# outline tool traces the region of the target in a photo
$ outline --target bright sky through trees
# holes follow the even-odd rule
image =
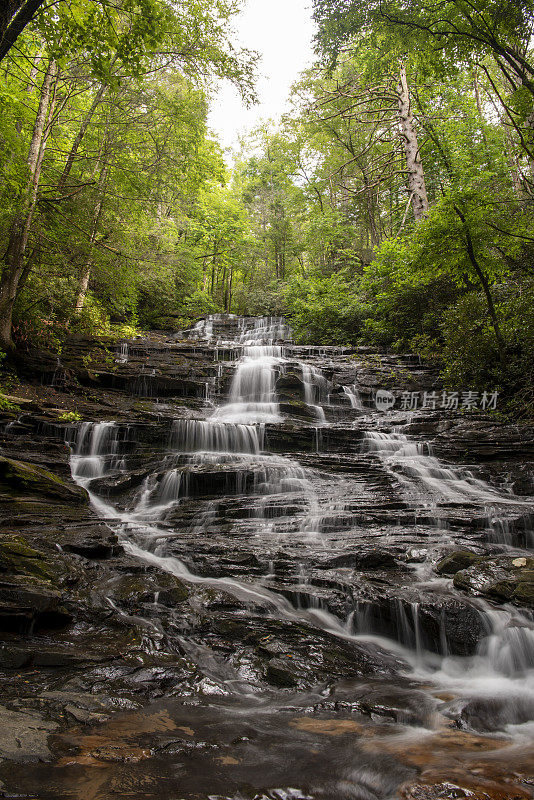
[[[260,77],[257,87],[259,103],[248,109],[244,106],[235,88],[228,83],[222,86],[211,110],[209,124],[218,135],[224,147],[237,148],[239,136],[251,130],[263,119],[278,119],[285,110],[291,84],[296,80],[300,72],[312,63],[313,57],[312,41],[315,29],[312,19],[311,0],[248,0],[241,15],[235,20],[236,38],[239,43],[260,53],[261,59],[259,67]]]

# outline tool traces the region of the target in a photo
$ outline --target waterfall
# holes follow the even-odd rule
[[[116,467],[118,459],[118,429],[114,422],[103,422],[99,423],[85,422],[80,425],[74,441],[74,454],[71,460],[71,467],[73,476],[81,481],[88,481],[92,479],[101,477],[108,471]]]
[[[362,581],[372,598],[358,603],[348,617],[324,609],[319,589],[333,579],[325,568],[320,578],[304,557],[294,575],[295,586],[274,590],[265,575],[274,583],[278,560],[294,549],[305,555],[307,542],[318,542],[314,557],[328,558],[331,541],[322,533],[330,528],[337,531],[337,542],[344,546],[344,529],[358,526],[351,505],[354,489],[343,466],[328,479],[315,466],[326,455],[321,452],[337,429],[326,422],[323,405],[328,402],[328,392],[346,394],[352,408],[362,410],[356,386],[333,386],[314,365],[290,359],[291,334],[284,320],[275,317],[216,319],[196,325],[196,339],[214,339],[221,331],[238,355],[226,402],[197,419],[174,419],[160,463],[151,462],[143,481],[128,498],[126,509],[91,493],[94,508],[113,526],[127,552],[158,568],[193,583],[204,583],[265,609],[279,619],[315,627],[341,639],[377,646],[405,659],[409,676],[428,686],[452,688],[459,696],[474,697],[497,686],[511,698],[524,692],[534,698],[534,623],[528,613],[508,607],[497,609],[479,598],[465,601],[482,631],[481,640],[470,656],[453,654],[451,626],[445,615],[436,622],[432,638],[425,627],[424,596],[440,596],[445,579],[432,577],[423,585],[416,571],[410,576],[407,597],[392,596],[387,621],[383,621],[371,595],[387,581]],[[349,470],[372,462],[374,471],[389,476],[388,486],[399,485],[404,497],[414,500],[415,511],[430,508],[436,519],[443,507],[458,505],[486,513],[489,506],[494,528],[508,529],[500,509],[525,509],[526,501],[495,489],[466,470],[442,463],[432,453],[429,445],[413,441],[400,431],[365,431],[361,450],[368,456],[349,463]],[[188,554],[187,564],[175,555],[173,544],[186,532],[202,543],[226,535],[261,543],[265,554],[264,570],[258,580],[239,580],[230,576],[204,577],[200,568],[195,569],[196,548]],[[306,461],[265,452],[266,429],[283,421],[276,385],[282,371],[300,368],[305,403],[315,410],[317,421],[305,423],[308,436]],[[76,480],[91,491],[91,481],[123,471],[126,458],[121,453],[121,430],[113,422],[80,424],[73,440],[72,471]],[[364,514],[372,515],[374,499],[365,486],[359,488],[369,499]],[[348,573],[347,582],[359,590],[359,574]],[[223,519],[219,531],[213,522]],[[368,537],[375,537],[376,524]],[[281,430],[292,431],[292,423]],[[447,598],[455,597],[451,587]],[[298,374],[294,385],[301,386]]]
[[[325,413],[321,405],[316,402],[316,400],[325,400],[325,391],[326,381],[319,370],[303,362],[298,362],[302,372],[302,377],[304,389],[304,400],[306,404],[313,408],[319,421],[325,422]]]
[[[231,423],[224,423],[211,419],[206,421],[200,420],[174,420],[170,443],[171,449],[186,453],[191,453],[199,451],[207,451],[225,453],[246,453],[257,454],[263,449],[264,425],[257,426]]]
[[[347,397],[352,408],[358,410],[363,411],[364,407],[358,390],[355,384],[351,385],[342,386],[342,388],[344,393]]]
[[[129,344],[125,341],[118,346],[115,351],[115,362],[123,365],[128,363],[129,357]]]
[[[268,317],[252,320],[244,319],[240,325],[240,332],[237,340],[243,347],[242,356],[238,363],[232,380],[228,402],[214,411],[213,418],[230,424],[276,423],[281,421],[278,398],[276,392],[276,381],[284,363],[283,346],[274,344],[279,340],[290,339],[289,329],[281,319]]]
[[[406,435],[398,432],[388,433],[373,431],[367,431],[364,437],[362,450],[374,453],[399,477],[409,491],[414,491],[422,498],[426,495],[434,499],[441,499],[458,503],[474,502],[479,503],[495,503],[511,505],[522,505],[521,501],[511,495],[501,494],[484,482],[471,475],[469,471],[446,466],[431,454],[429,445],[410,441]]]

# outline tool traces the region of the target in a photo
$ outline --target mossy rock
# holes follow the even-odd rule
[[[128,603],[136,605],[148,602],[152,603],[156,594],[160,603],[164,605],[173,606],[185,601],[189,596],[189,590],[186,584],[178,578],[172,575],[164,573],[160,575],[143,574],[139,575],[127,575],[121,576],[106,589],[113,598],[121,604]]]
[[[522,557],[515,558],[507,556],[481,559],[478,563],[456,573],[453,580],[455,587],[471,593],[484,596],[496,600],[534,607],[534,558]]]
[[[52,582],[57,580],[57,571],[54,566],[47,558],[45,554],[31,547],[22,536],[8,534],[0,536],[0,573],[9,573]]]
[[[0,487],[11,494],[43,495],[50,498],[78,503],[88,503],[88,495],[85,490],[64,480],[48,470],[30,463],[15,460],[0,456]]]
[[[447,575],[451,576],[462,570],[466,569],[482,560],[482,558],[471,551],[465,550],[459,550],[448,554],[437,563],[435,569],[436,573],[440,575]]]

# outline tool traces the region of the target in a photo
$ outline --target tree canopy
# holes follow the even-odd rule
[[[415,352],[440,364],[444,380],[453,388],[497,389],[506,395],[512,413],[533,413],[534,326],[532,321],[534,233],[534,61],[530,44],[534,11],[532,4],[481,0],[391,1],[315,0],[317,60],[293,85],[290,111],[278,122],[264,124],[244,141],[231,169],[207,123],[210,100],[221,78],[235,83],[247,103],[254,100],[255,54],[232,45],[231,21],[239,6],[231,0],[119,0],[59,0],[35,10],[2,60],[0,137],[2,269],[0,280],[1,346],[7,351],[38,345],[60,350],[65,337],[83,331],[94,334],[153,328],[184,328],[207,312],[287,313],[300,340],[373,345]],[[13,2],[0,21],[7,30],[25,4]]]

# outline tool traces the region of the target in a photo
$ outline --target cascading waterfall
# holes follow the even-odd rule
[[[283,346],[275,343],[281,340],[290,340],[290,331],[281,318],[268,317],[253,320],[241,319],[237,343],[243,347],[242,356],[237,365],[230,389],[229,402],[215,410],[213,417],[227,423],[272,423],[281,421],[279,406],[276,394],[276,382],[285,360]]]
[[[172,450],[187,453],[193,453],[201,451],[207,451],[219,453],[242,453],[259,454],[263,448],[264,430],[264,425],[250,425],[219,422],[215,420],[177,420],[173,423],[170,446]]]
[[[481,600],[475,604],[487,632],[473,657],[452,656],[449,652],[446,627],[442,627],[437,648],[430,654],[421,625],[419,603],[397,604],[396,635],[386,635],[374,625],[365,604],[355,609],[345,621],[319,608],[297,608],[279,594],[257,583],[248,583],[229,578],[207,578],[197,575],[166,548],[178,534],[167,521],[180,504],[188,503],[197,475],[208,481],[211,467],[230,476],[225,493],[246,494],[253,510],[247,522],[259,534],[274,537],[274,522],[268,505],[280,501],[304,508],[295,532],[303,539],[319,530],[321,519],[333,511],[321,506],[309,472],[295,460],[265,453],[265,425],[282,421],[276,389],[277,379],[287,362],[290,333],[284,321],[278,318],[238,319],[235,345],[240,351],[227,402],[215,409],[207,419],[174,420],[164,463],[145,478],[130,511],[119,510],[93,493],[93,505],[116,529],[127,552],[185,580],[219,586],[241,599],[265,606],[281,618],[307,622],[345,639],[374,642],[405,657],[416,677],[452,688],[466,696],[476,696],[481,681],[486,692],[497,684],[512,697],[522,690],[534,699],[534,623],[527,614],[509,607],[497,611]],[[430,454],[429,446],[410,441],[404,434],[370,431],[365,434],[362,450],[377,457],[400,482],[404,490],[424,507],[438,508],[439,503],[516,508],[525,504],[515,496],[503,494],[460,469],[449,467]],[[112,422],[81,424],[73,446],[72,469],[75,479],[90,489],[92,480],[122,469],[119,428]],[[299,361],[307,404],[316,408],[319,421],[325,425],[324,408],[316,403],[325,400],[327,382],[319,371]],[[200,535],[207,536],[218,500],[206,500],[202,512],[195,513],[189,524]],[[362,410],[361,402],[355,386],[343,386],[352,408]],[[212,338],[214,328],[197,323],[198,338]],[[307,581],[304,569],[298,583]]]
[[[117,426],[112,422],[90,423],[85,422],[80,425],[78,431],[74,430],[74,439],[68,443],[74,446],[74,453],[71,459],[71,468],[73,476],[80,482],[87,482],[92,479],[101,477],[107,472],[117,468],[121,460],[118,454],[118,435]]]
[[[354,384],[351,385],[342,386],[342,388],[344,393],[347,397],[352,408],[363,412],[364,408],[357,386]]]
[[[116,349],[115,354],[115,362],[123,365],[128,363],[129,357],[129,344],[125,341],[120,344]]]
[[[470,474],[468,470],[445,465],[432,455],[430,445],[409,440],[407,436],[399,432],[367,431],[364,436],[362,451],[376,454],[385,465],[400,481],[407,494],[414,496],[426,507],[430,506],[438,521],[438,508],[440,504],[475,505],[487,510],[488,504],[492,504],[492,515],[486,522],[493,528],[496,522],[504,523],[494,518],[495,508],[528,508],[528,504],[522,498],[499,492]],[[513,608],[495,609],[487,602],[478,600],[477,609],[488,635],[481,640],[475,658],[459,660],[448,655],[447,632],[443,627],[440,634],[439,675],[441,679],[472,691],[478,679],[502,676],[507,678],[528,679],[524,689],[534,698],[534,619],[526,613]],[[436,667],[436,659],[425,652],[422,644],[424,637],[419,623],[416,603],[408,616],[403,605],[397,604],[397,641],[416,651],[418,667]],[[369,607],[363,606],[355,611],[351,619],[351,627],[359,633],[370,633]],[[513,692],[519,688],[514,684]]]
[[[410,441],[406,435],[398,432],[387,433],[375,431],[367,431],[363,443],[363,450],[377,454],[387,467],[396,473],[409,491],[417,491],[422,499],[427,496],[455,503],[475,502],[480,503],[496,503],[508,505],[525,505],[516,497],[500,493],[493,489],[486,483],[470,475],[468,471],[448,467],[432,456],[429,444]]]
[[[320,372],[313,367],[302,362],[298,362],[302,372],[302,377],[304,388],[304,400],[306,404],[313,408],[319,421],[325,423],[325,413],[322,404],[318,404],[316,401],[326,401],[325,392],[326,381]]]

